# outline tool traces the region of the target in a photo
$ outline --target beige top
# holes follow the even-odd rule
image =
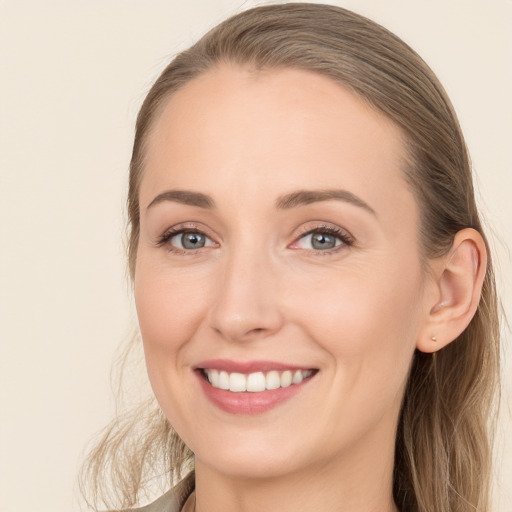
[[[176,486],[152,503],[141,508],[133,509],[125,512],[186,512],[194,510],[194,494],[195,476],[193,471]]]

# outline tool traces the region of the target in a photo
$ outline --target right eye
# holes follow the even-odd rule
[[[216,245],[212,240],[201,231],[192,229],[185,229],[173,229],[169,230],[159,239],[158,244],[160,246],[166,246],[169,251],[182,253],[189,252]]]
[[[209,239],[203,233],[197,232],[183,232],[175,235],[170,238],[169,242],[175,247],[182,249],[186,249],[190,250],[202,248],[206,246]]]

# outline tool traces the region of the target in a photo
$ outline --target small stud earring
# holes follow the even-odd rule
[[[437,342],[437,340],[436,336],[432,336],[431,338],[433,342]]]

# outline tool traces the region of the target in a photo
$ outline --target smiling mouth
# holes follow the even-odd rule
[[[207,380],[213,388],[229,391],[236,393],[255,393],[283,388],[287,388],[291,386],[295,386],[312,377],[318,370],[314,369],[300,370],[289,370],[279,371],[273,370],[266,372],[259,371],[247,374],[207,368],[200,368],[199,370],[205,380]]]

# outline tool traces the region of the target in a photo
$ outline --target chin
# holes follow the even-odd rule
[[[210,467],[214,471],[234,478],[259,479],[266,478],[278,478],[297,471],[302,467],[310,464],[318,455],[312,446],[308,446],[300,438],[293,436],[290,439],[289,432],[280,435],[276,433],[263,435],[261,431],[249,432],[244,433],[231,431],[220,438],[213,435],[208,437],[209,441],[192,448],[196,458],[196,466],[203,465]]]
[[[290,462],[295,460],[289,455],[278,454],[271,457],[268,453],[251,450],[246,450],[245,452],[225,453],[213,460],[209,453],[203,460],[200,455],[196,454],[196,466],[203,464],[209,467],[216,472],[227,476],[231,478],[246,479],[252,479],[279,478],[297,470],[294,464]]]

